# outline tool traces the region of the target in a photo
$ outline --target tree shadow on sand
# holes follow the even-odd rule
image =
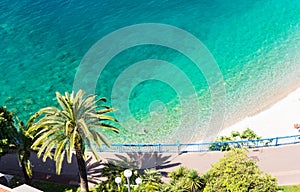
[[[122,167],[132,169],[139,170],[141,171],[146,169],[155,168],[156,170],[160,170],[171,167],[179,166],[182,163],[171,163],[172,159],[174,159],[177,155],[178,154],[171,155],[167,155],[160,153],[155,152],[151,153],[133,152],[130,153],[127,153],[123,155],[119,154],[115,154],[115,156],[116,157],[107,159],[108,161],[109,162]],[[160,171],[162,175],[167,175],[167,172]]]
[[[109,167],[112,171],[112,176],[114,171],[121,172],[126,169],[139,170],[137,171],[141,172],[146,169],[154,168],[161,172],[162,176],[167,176],[168,172],[160,171],[166,168],[175,167],[180,165],[182,163],[171,163],[172,159],[173,159],[178,155],[167,155],[155,152],[151,153],[131,152],[130,153],[118,154],[114,154],[113,157],[107,159],[102,161],[98,162],[91,156],[88,157],[86,162],[88,177],[89,182],[93,184],[97,184],[102,181],[107,179],[107,175],[103,174],[105,167]]]
[[[88,178],[89,183],[96,184],[97,184],[102,180],[103,180],[101,173],[102,173],[102,168],[103,170],[104,165],[103,161],[101,161],[97,162],[92,156],[88,156],[87,160],[86,161],[86,167]]]

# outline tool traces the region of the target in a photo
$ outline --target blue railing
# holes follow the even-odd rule
[[[277,146],[283,145],[287,145],[300,143],[300,135],[292,135],[294,136],[289,136],[270,138],[255,140],[244,140],[225,142],[215,142],[184,144],[176,143],[178,144],[112,144],[110,148],[104,145],[101,149],[98,149],[99,152],[115,152],[122,153],[122,152],[126,153],[131,152],[136,153],[140,152],[147,153],[151,153],[155,152],[160,153],[174,153],[197,152],[223,151],[232,148],[238,148],[242,147],[251,148],[257,148]]]

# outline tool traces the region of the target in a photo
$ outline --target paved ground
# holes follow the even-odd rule
[[[189,153],[179,154],[160,154],[154,153],[150,154],[134,153],[122,153],[118,154],[108,153],[99,153],[103,160],[115,161],[125,166],[130,165],[138,169],[143,169],[153,167],[157,167],[164,175],[181,165],[198,170],[200,174],[204,173],[209,170],[212,164],[217,162],[225,153],[219,152],[210,152],[208,153]],[[277,178],[280,185],[300,184],[300,144],[293,145],[277,147],[273,147],[255,150],[249,152],[249,156],[258,160],[258,164],[264,171],[273,175]],[[55,173],[55,166],[54,162],[49,160],[44,163],[33,155],[32,156],[32,161],[34,165],[33,170],[34,179],[43,179],[55,182],[69,184],[77,184],[79,180],[75,158],[72,164],[64,163],[61,175],[57,176]],[[22,173],[18,163],[16,154],[9,154],[1,158],[0,163],[0,172],[9,174],[22,176]],[[99,182],[102,165],[90,157],[88,157],[87,164],[90,183],[92,185]]]
[[[277,178],[279,185],[283,185],[300,184],[300,145],[295,145],[277,147],[273,147],[256,150],[249,152],[249,156],[254,159],[258,160],[258,166],[264,171],[271,174]],[[187,167],[197,169],[200,173],[204,173],[209,170],[212,164],[218,161],[218,159],[222,157],[224,153],[216,152],[212,152],[210,153],[201,154],[199,153],[191,153],[183,154],[179,156],[172,160],[173,163],[179,162],[183,165]],[[174,166],[163,170],[167,172],[174,170]]]

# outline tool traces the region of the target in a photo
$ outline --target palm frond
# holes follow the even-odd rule
[[[72,150],[74,147],[75,146],[72,147],[69,142],[67,143],[66,144],[65,148],[66,148],[67,162],[70,164],[72,160]]]
[[[107,102],[107,99],[104,97],[102,97],[98,99],[97,102],[103,101],[101,102]]]
[[[68,115],[71,120],[73,117],[73,111],[71,105],[73,104],[69,101],[70,99],[70,98],[67,92],[66,92],[65,96],[63,96],[58,92],[56,92],[56,94],[57,100],[59,104],[62,109],[62,111],[64,111],[68,112]]]
[[[89,147],[97,161],[101,160],[100,159],[100,158],[97,153],[95,147],[90,141],[91,140],[86,140],[87,143]]]
[[[78,126],[75,126],[73,131],[70,135],[69,140],[70,146],[68,146],[73,149],[75,144],[77,134],[78,134],[77,130]],[[69,152],[70,154],[71,150],[70,148],[70,152]]]
[[[74,105],[75,103],[74,107],[77,107],[74,109],[78,109],[81,107],[78,107],[82,102],[83,95],[85,94],[85,91],[81,90],[79,90],[76,95],[74,99]]]
[[[63,152],[60,154],[56,160],[56,172],[59,176],[60,175],[62,166],[62,163],[65,155],[65,151],[61,151]]]
[[[103,114],[115,111],[117,109],[113,108],[105,108],[107,109],[98,110],[97,113],[98,114],[102,115]]]
[[[42,161],[45,162],[46,162],[47,158],[48,158],[52,159],[53,157],[52,149],[53,150],[55,148],[56,142],[55,143],[53,139],[52,142],[49,143],[45,148],[44,153],[39,153],[38,156],[40,158],[42,154],[43,156]]]
[[[77,125],[80,129],[79,133],[80,135],[83,139],[88,138],[90,138],[91,134],[88,126],[84,120],[82,119],[81,119],[77,121]]]
[[[110,143],[106,137],[101,133],[94,130],[91,130],[93,137],[93,139],[100,148],[102,147],[102,142],[109,147],[110,147]]]
[[[101,128],[114,131],[114,132],[119,133],[119,129],[112,125],[108,124],[101,123]]]
[[[37,147],[45,143],[46,142],[47,142],[51,141],[51,137],[50,137],[51,135],[56,133],[56,130],[54,129],[52,130],[51,130],[43,132],[43,134],[39,135],[32,145],[33,148]]]

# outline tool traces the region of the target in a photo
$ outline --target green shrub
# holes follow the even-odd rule
[[[214,143],[209,146],[209,149],[212,151],[228,151],[234,148],[239,148],[246,147],[251,148],[255,146],[255,141],[251,142],[247,142],[249,141],[261,139],[261,137],[257,135],[254,131],[248,128],[241,133],[240,133],[236,131],[231,132],[231,135],[229,136],[222,136],[218,137]],[[233,142],[238,140],[246,140],[246,142]]]
[[[226,191],[235,192],[277,192],[277,183],[276,179],[272,176],[268,174],[264,174],[257,166],[255,161],[247,156],[247,151],[244,149],[233,149],[232,151],[227,153],[219,162],[212,166],[212,167],[208,173],[209,177],[208,181],[204,189],[204,192],[228,192]]]
[[[205,185],[205,180],[203,177],[199,176],[196,170],[186,168],[182,166],[181,166],[176,170],[174,171],[169,173],[168,175],[171,179],[166,189],[166,191],[178,191],[195,192],[202,191]]]
[[[124,170],[127,169],[121,166],[120,166],[113,163],[106,163],[103,168],[102,171],[102,176],[106,178],[106,180],[99,183],[95,188],[90,191],[95,192],[111,192],[115,191],[126,192],[128,191],[127,186],[123,186],[127,184],[127,180],[124,176]],[[130,178],[131,190],[133,192],[141,192],[145,191],[149,192],[156,191],[162,191],[161,188],[163,183],[161,179],[161,173],[154,169],[145,169],[141,175],[137,170],[135,170]],[[143,180],[142,181],[141,185],[137,186],[131,186],[136,184],[135,179],[139,177]],[[121,177],[121,182],[118,186],[115,182],[115,178],[117,177]]]
[[[10,147],[18,145],[17,144],[17,130],[14,125],[14,122],[13,117],[15,115],[11,112],[7,111],[7,110],[5,106],[1,106],[3,107],[0,107],[0,157],[5,154],[9,151]]]

